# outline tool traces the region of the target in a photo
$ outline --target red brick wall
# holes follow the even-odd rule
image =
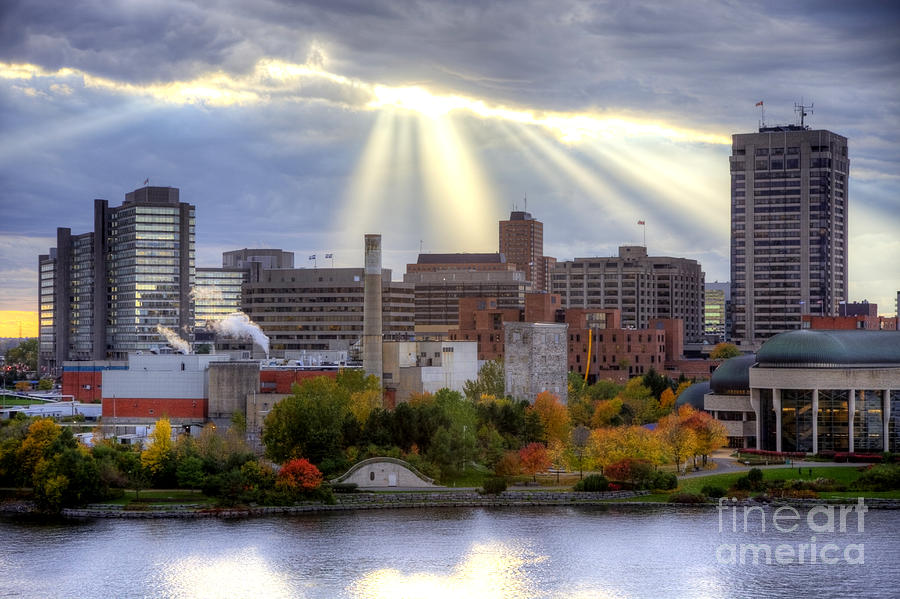
[[[62,379],[62,395],[73,395],[76,401],[87,403],[94,402],[100,402],[102,398],[102,391],[101,387],[102,379],[102,371],[64,371]],[[85,389],[86,385],[91,388]]]
[[[201,398],[192,399],[186,398],[173,399],[169,398],[108,398],[103,399],[102,414],[104,419],[111,418],[150,418],[157,419],[162,417],[187,419],[206,420],[208,413],[208,400]]]
[[[292,392],[291,388],[294,382],[300,382],[304,380],[321,376],[327,376],[331,378],[336,378],[337,374],[337,370],[260,370],[260,393],[269,393],[288,394]]]

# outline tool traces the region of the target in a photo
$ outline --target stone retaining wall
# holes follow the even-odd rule
[[[448,492],[368,493],[335,494],[336,503],[332,505],[313,503],[291,506],[260,507],[225,509],[212,508],[204,509],[192,509],[196,506],[165,506],[166,509],[126,510],[119,506],[92,505],[85,508],[65,509],[61,513],[68,518],[127,518],[140,519],[163,518],[237,518],[283,514],[370,509],[454,507],[490,507],[566,505],[590,505],[613,499],[629,498],[646,494],[647,491],[622,491],[599,493],[556,492],[550,491],[518,492],[506,492],[495,495],[482,495],[474,491],[452,491]]]

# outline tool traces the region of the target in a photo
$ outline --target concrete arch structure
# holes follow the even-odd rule
[[[385,457],[377,457],[361,461],[352,466],[344,475],[331,481],[333,483],[354,483],[360,488],[380,488],[389,487],[422,488],[435,487],[433,479],[426,477],[407,462],[395,458]]]

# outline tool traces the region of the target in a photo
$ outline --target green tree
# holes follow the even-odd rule
[[[723,342],[716,345],[710,353],[710,359],[717,360],[726,360],[741,355],[739,348],[734,344],[726,342]]]
[[[463,391],[466,397],[473,401],[478,401],[484,396],[491,396],[497,398],[501,398],[505,396],[505,375],[502,361],[498,360],[491,360],[486,362],[479,370],[477,381],[466,381],[463,387]]]
[[[45,377],[40,379],[37,388],[40,391],[45,391],[52,390],[54,386],[53,380]]]
[[[350,411],[350,394],[354,391],[364,391],[368,383],[363,376],[351,377],[342,374],[338,378],[349,385],[349,389],[333,379],[326,377],[315,377],[295,386],[293,394],[276,404],[265,420],[263,436],[267,456],[277,462],[283,462],[293,457],[305,456],[314,464],[321,464],[324,460],[337,458],[342,454],[344,422]]]
[[[183,488],[196,489],[202,487],[205,479],[205,474],[203,470],[203,460],[196,456],[188,456],[178,461],[176,472],[176,476],[179,487]]]
[[[10,348],[6,353],[5,358],[7,365],[11,365],[22,364],[26,371],[37,371],[38,351],[38,340],[34,338],[22,342],[14,348]]]

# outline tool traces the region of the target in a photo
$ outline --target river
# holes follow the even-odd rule
[[[191,597],[402,598],[455,599],[540,597],[569,599],[645,597],[897,597],[900,580],[900,511],[871,509],[858,523],[858,514],[848,514],[845,533],[839,530],[839,514],[835,514],[835,533],[820,532],[828,523],[828,513],[817,514],[810,525],[805,509],[794,522],[788,513],[779,523],[783,531],[797,525],[792,533],[773,529],[772,510],[750,513],[746,533],[741,512],[686,508],[568,507],[529,508],[483,508],[407,509],[320,513],[291,517],[232,520],[100,520],[50,523],[0,517],[0,597]],[[770,564],[763,553],[752,554],[763,545],[771,548]],[[811,564],[809,553],[814,542],[817,561]],[[741,560],[741,545],[752,547],[746,552]]]

